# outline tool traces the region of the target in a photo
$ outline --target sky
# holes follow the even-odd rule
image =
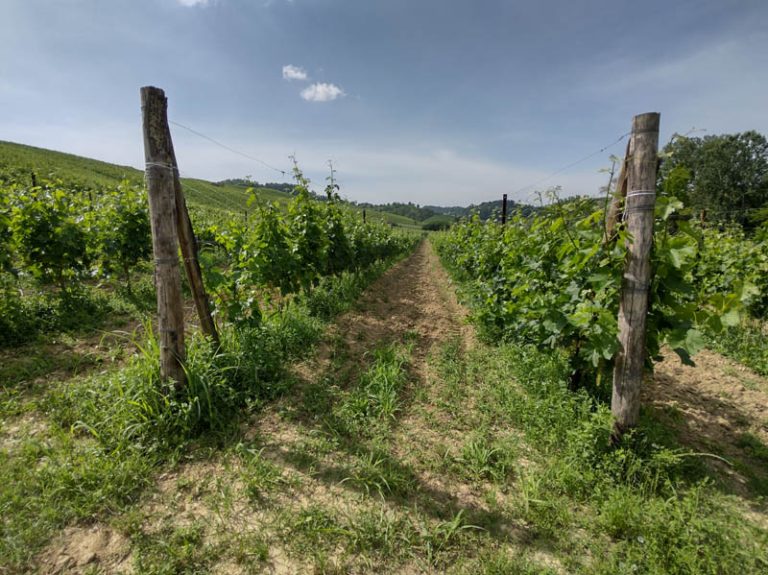
[[[661,145],[677,133],[697,136],[755,130],[768,135],[768,0],[267,0],[1,0],[0,15],[0,138],[142,168],[144,162],[139,88],[150,84],[164,89],[169,100],[169,119],[242,153],[237,154],[175,124],[172,130],[181,175],[216,180],[249,176],[259,182],[287,181],[291,154],[321,192],[332,160],[343,196],[351,200],[380,203],[406,201],[429,205],[462,205],[500,198],[504,192],[517,201],[534,202],[537,191],[561,185],[562,195],[595,194],[607,183],[611,154],[622,155],[633,115],[653,111],[661,113]]]

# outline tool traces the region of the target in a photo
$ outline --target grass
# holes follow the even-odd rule
[[[26,438],[14,450],[0,450],[0,506],[3,510],[4,522],[0,544],[0,565],[11,572],[23,569],[52,532],[76,521],[87,521],[125,509],[136,502],[140,492],[148,486],[153,468],[158,460],[136,448],[118,453],[105,450],[93,442],[81,441],[65,431],[54,429],[46,438]]]
[[[510,427],[522,430],[526,465],[521,467],[513,449],[507,459],[518,475],[514,508],[536,539],[547,540],[562,554],[562,561],[575,573],[712,573],[759,572],[766,567],[768,533],[743,518],[743,509],[733,498],[716,490],[699,464],[669,439],[670,433],[646,417],[642,426],[617,449],[609,447],[610,420],[606,408],[585,393],[573,393],[567,389],[567,366],[556,354],[546,356],[529,348],[503,346],[499,348],[482,348],[465,358],[466,387],[477,390],[479,402],[472,414],[463,414],[480,438],[471,438],[462,448],[461,464],[475,476],[485,469],[494,454],[483,434]],[[447,352],[437,356],[442,370],[455,374],[457,346],[449,344]],[[575,548],[582,549],[581,554],[567,554]],[[588,557],[602,558],[593,564]]]
[[[134,555],[133,565],[135,572],[160,575],[173,575],[181,573],[205,573],[215,563],[220,554],[220,550],[205,539],[205,525],[201,522],[183,526],[164,525],[158,530],[149,533],[140,528],[135,531],[131,539]]]
[[[400,409],[401,395],[408,381],[408,374],[406,370],[410,347],[399,344],[391,344],[374,350],[371,365],[359,376],[356,387],[341,394],[333,408],[334,430],[344,435],[356,434],[373,435],[382,428],[386,429],[396,417]]]
[[[725,355],[732,358],[753,370],[757,373],[766,376],[768,375],[768,338],[763,334],[762,323],[754,320],[746,320],[741,325],[728,329],[717,335],[709,337],[709,343],[712,348]]]
[[[114,515],[129,514],[159,471],[170,466],[193,450],[209,445],[215,450],[235,437],[242,417],[284,393],[291,385],[285,370],[288,363],[309,353],[323,331],[324,321],[312,313],[317,299],[327,300],[322,290],[332,290],[336,298],[332,311],[337,313],[351,305],[362,290],[388,267],[386,262],[380,262],[366,270],[337,277],[268,317],[260,327],[246,332],[230,328],[222,330],[222,348],[215,351],[203,337],[194,334],[188,342],[186,370],[188,383],[181,393],[159,383],[158,347],[148,324],[145,328],[146,339],[134,341],[139,351],[123,368],[72,378],[42,391],[29,413],[43,423],[40,434],[23,436],[0,449],[0,505],[4,518],[0,542],[0,571],[23,571],[55,532],[74,522],[103,520]],[[137,572],[198,572],[215,559],[215,553],[201,543],[201,532],[174,528],[157,536],[138,533],[133,539]],[[245,443],[233,449],[249,499],[257,500],[276,486],[289,483],[279,471]],[[7,417],[19,417],[18,401],[8,394],[9,408],[4,410]],[[163,563],[164,554],[172,560]]]
[[[234,563],[257,572],[280,560],[303,572],[398,572],[407,570],[458,573],[681,573],[763,573],[766,562],[767,533],[744,516],[744,503],[717,490],[703,469],[667,440],[668,434],[649,418],[619,449],[611,449],[607,441],[610,428],[604,409],[586,394],[568,391],[566,363],[556,354],[544,354],[528,348],[479,346],[468,353],[453,340],[435,350],[428,361],[435,374],[435,394],[422,399],[450,420],[449,429],[473,429],[455,448],[457,456],[440,472],[447,489],[469,489],[484,500],[483,506],[454,498],[424,483],[430,464],[423,456],[409,465],[402,457],[397,426],[405,412],[418,413],[419,406],[409,406],[402,384],[394,416],[381,416],[376,390],[412,360],[406,343],[379,346],[359,375],[332,393],[336,401],[367,388],[370,407],[361,412],[369,425],[349,435],[334,435],[333,420],[314,419],[320,426],[305,428],[293,448],[300,458],[254,441],[239,440],[221,454],[232,463],[216,466],[216,476],[178,478],[163,519],[134,513],[136,496],[123,500],[87,481],[80,500],[67,493],[61,501],[78,503],[59,519],[62,525],[71,518],[121,512],[120,528],[131,541],[133,569],[140,573],[195,573],[215,571],[223,564]],[[189,498],[210,506],[212,519],[174,520],[173,502]],[[472,408],[456,411],[443,395]],[[321,412],[328,408],[315,397],[308,407]],[[338,466],[339,473],[324,474],[328,461]],[[129,468],[133,477],[148,477],[146,470]],[[102,491],[102,502],[92,501],[90,493]],[[424,439],[409,437],[415,446]],[[103,466],[101,458],[90,469]]]
[[[233,448],[241,465],[241,478],[248,496],[252,501],[262,501],[265,495],[277,488],[290,483],[290,479],[285,476],[280,468],[262,456],[262,451],[243,443],[239,443]]]
[[[71,154],[8,142],[0,141],[0,170],[16,174],[15,179],[31,183],[31,174],[34,173],[38,179],[60,179],[70,184],[94,188],[113,187],[125,179],[135,184],[144,184],[144,173],[136,168],[117,165]],[[232,185],[220,185],[194,178],[181,178],[188,204],[196,206],[241,213],[248,209],[247,203],[248,195],[243,187]],[[279,191],[267,188],[256,188],[256,194],[261,200],[282,203],[288,201],[289,195]]]
[[[421,224],[422,228],[426,230],[442,230],[450,228],[456,221],[456,218],[450,216],[437,214],[425,220]]]

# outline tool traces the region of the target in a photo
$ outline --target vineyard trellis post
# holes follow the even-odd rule
[[[212,339],[215,344],[219,345],[219,338],[211,310],[210,301],[205,290],[201,269],[198,257],[198,246],[187,207],[179,175],[178,165],[166,114],[164,118],[167,135],[167,143],[173,166],[173,181],[177,212],[177,221],[178,235],[186,273],[200,321],[200,326],[203,333]],[[248,220],[246,211],[246,226]]]
[[[652,246],[658,163],[658,149],[660,113],[646,113],[634,117],[631,137],[628,147],[628,156],[625,162],[626,182],[625,221],[629,236],[618,317],[620,347],[614,366],[611,410],[614,416],[614,438],[619,438],[624,432],[638,423],[640,404],[640,392],[645,371],[645,341],[651,277],[650,255]]]
[[[504,225],[506,224],[507,216],[507,194],[503,194],[502,203],[502,207],[501,224]]]
[[[615,228],[619,221],[620,211],[621,206],[627,193],[628,163],[632,150],[633,137],[630,137],[627,143],[625,156],[621,166],[617,183],[616,189],[612,196],[612,200],[606,218],[605,233],[604,244],[613,239]],[[610,190],[610,182],[609,184],[609,192]]]
[[[184,385],[185,379],[183,364],[185,358],[184,327],[180,273],[178,267],[178,247],[177,208],[175,195],[173,158],[168,147],[167,112],[167,100],[162,90],[154,87],[142,87],[141,94],[145,159],[145,175],[149,201],[158,312],[158,332],[161,378],[174,380],[177,386]]]

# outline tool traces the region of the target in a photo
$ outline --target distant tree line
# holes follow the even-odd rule
[[[215,185],[226,185],[237,186],[246,188],[250,187],[259,188],[267,188],[294,195],[294,191],[295,185],[291,183],[281,183],[269,182],[261,184],[256,181],[245,178],[233,178],[215,182]]]
[[[672,181],[687,207],[706,221],[719,222],[737,222],[749,228],[768,222],[768,142],[764,136],[754,130],[747,132],[699,137],[675,137],[664,149],[660,178],[664,181]]]
[[[383,204],[359,203],[357,205],[362,208],[379,210],[407,217],[417,221],[422,222],[438,214],[433,210],[419,205],[412,202],[405,203],[397,202]]]
[[[385,204],[357,203],[359,207],[379,210],[402,215],[423,223],[430,220],[443,222],[447,221],[445,216],[456,219],[476,214],[483,220],[499,218],[501,213],[501,198],[467,206],[442,206],[426,205],[422,206],[411,202],[405,203],[394,202]],[[536,208],[529,205],[518,203],[512,200],[508,200],[508,213],[521,209],[524,215],[530,215]]]

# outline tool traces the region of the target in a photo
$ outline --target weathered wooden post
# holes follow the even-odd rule
[[[366,211],[367,210],[363,209],[363,223],[366,223]]]
[[[622,163],[616,189],[612,197],[612,200],[606,218],[604,244],[613,239],[615,228],[618,223],[621,206],[626,196],[627,192],[628,163],[632,150],[632,144],[633,138],[630,136],[626,149],[624,161]]]
[[[507,216],[507,194],[503,194],[502,203],[502,207],[501,224],[504,225],[506,224]]]
[[[205,289],[198,257],[199,248],[194,233],[180,180],[178,167],[169,126],[167,122],[167,116],[164,116],[167,135],[167,143],[173,166],[173,181],[177,212],[177,224],[179,240],[186,273],[200,321],[201,329],[204,334],[212,339],[216,345],[220,343],[215,323],[212,316],[210,302]]]
[[[142,87],[141,92],[145,157],[146,163],[145,176],[149,199],[158,311],[158,336],[159,340],[161,377],[175,381],[178,387],[185,383],[183,364],[185,359],[184,324],[180,274],[178,268],[178,241],[176,196],[174,186],[174,169],[173,158],[168,143],[167,116],[167,101],[162,90],[154,87]]]
[[[619,439],[624,432],[638,423],[640,405],[640,394],[644,372],[646,323],[649,300],[649,289],[651,277],[650,256],[653,237],[654,215],[658,161],[658,147],[660,116],[657,112],[634,116],[630,147],[631,153],[627,165],[626,224],[629,235],[627,259],[625,265],[618,319],[620,348],[614,366],[611,410],[614,416],[614,439]]]

